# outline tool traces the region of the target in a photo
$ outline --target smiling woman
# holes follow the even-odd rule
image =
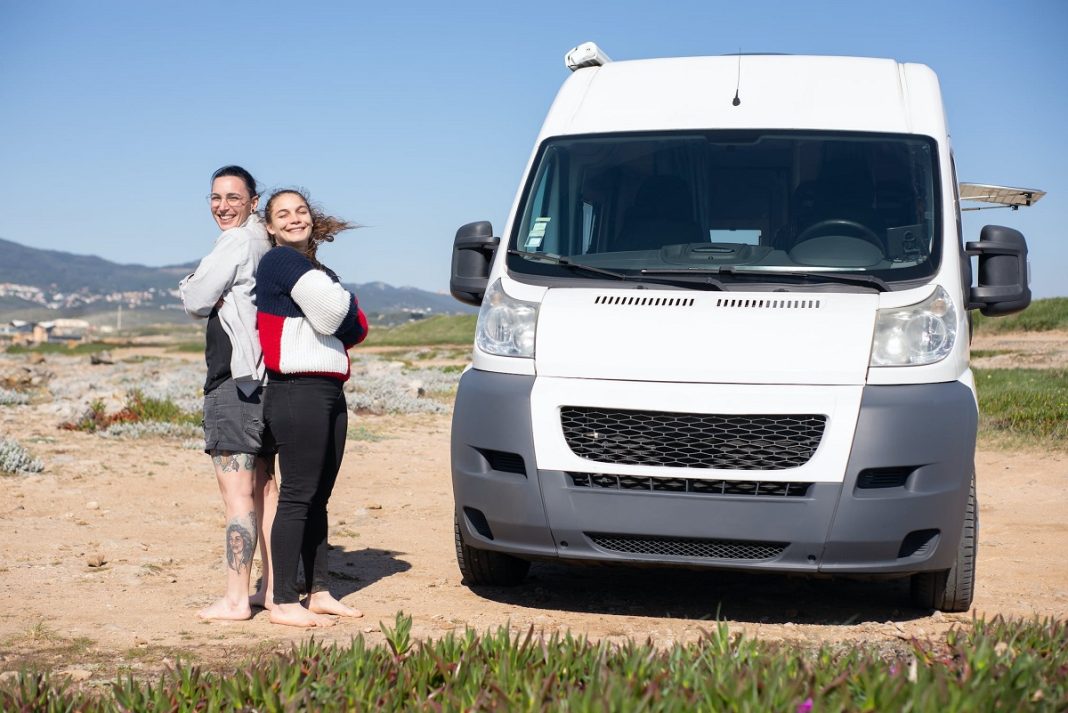
[[[179,285],[184,307],[191,316],[206,319],[204,407],[205,450],[212,458],[228,521],[226,544],[227,594],[198,613],[203,619],[246,619],[252,616],[252,606],[271,606],[269,534],[276,494],[272,473],[273,454],[263,441],[262,397],[264,372],[262,355],[255,329],[255,273],[260,260],[270,248],[263,222],[255,211],[259,198],[253,176],[241,166],[227,165],[212,173],[208,202],[211,215],[222,232],[211,251]],[[252,555],[259,538],[264,570],[261,590],[249,598]]]
[[[266,228],[273,247],[262,260],[257,274],[257,324],[270,386],[264,407],[264,418],[278,449],[282,480],[278,511],[272,534],[275,573],[282,577],[275,589],[270,619],[275,623],[303,627],[330,626],[334,621],[326,615],[357,617],[363,615],[334,598],[327,588],[327,506],[341,463],[347,432],[347,408],[342,386],[351,373],[347,349],[365,339],[368,325],[354,295],[342,287],[336,274],[317,261],[317,247],[355,224],[325,215],[300,190],[282,190],[270,196],[265,209]],[[298,560],[303,560],[307,595],[302,608],[295,583]]]

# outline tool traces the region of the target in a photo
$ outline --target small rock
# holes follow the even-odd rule
[[[941,622],[945,620],[945,615],[940,611],[936,610],[932,613],[931,617],[932,621]]]
[[[380,510],[382,509],[382,505],[377,503],[371,503],[373,504],[369,504],[365,507],[369,510]]]
[[[97,352],[90,355],[90,363],[94,365],[111,365],[115,363],[110,352],[105,350],[101,352]]]
[[[363,633],[369,634],[373,633],[378,630],[374,627],[367,627],[363,629]]]
[[[65,672],[65,673],[73,682],[80,682],[88,680],[91,676],[91,672],[84,669],[72,669]]]
[[[104,566],[107,562],[107,559],[105,555],[101,553],[97,553],[89,556],[87,560],[88,567],[97,568]]]
[[[14,679],[18,677],[19,673],[18,671],[5,671],[0,674],[0,682],[6,682]]]
[[[171,577],[169,581],[171,583],[177,583],[177,581],[178,581],[176,577]]]
[[[41,364],[45,362],[45,356],[38,352],[32,352],[28,358],[28,362],[32,365],[36,365]]]
[[[85,505],[86,509],[91,510],[96,510],[100,507],[98,501],[90,501]]]

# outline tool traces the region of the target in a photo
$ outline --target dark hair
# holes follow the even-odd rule
[[[361,225],[328,215],[316,204],[312,203],[306,190],[299,188],[286,188],[274,192],[268,199],[264,208],[264,217],[265,223],[270,224],[271,209],[275,199],[282,195],[293,194],[301,197],[309,209],[312,220],[312,229],[305,254],[316,266],[322,267],[316,257],[317,249],[323,242],[332,242],[335,236],[341,232],[361,227]],[[277,244],[273,235],[268,231],[269,240],[272,245]]]
[[[239,178],[244,182],[249,193],[250,198],[254,198],[258,196],[256,182],[252,175],[243,167],[235,165],[228,165],[220,168],[213,173],[211,177],[212,184],[216,178],[225,177],[235,177]]]

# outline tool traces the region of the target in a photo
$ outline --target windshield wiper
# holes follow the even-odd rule
[[[772,275],[794,277],[805,280],[814,280],[818,282],[834,282],[842,284],[851,284],[871,287],[880,292],[891,291],[889,286],[883,279],[870,275],[861,275],[833,272],[811,271],[770,271]],[[727,274],[756,275],[768,275],[769,271],[754,269],[738,268],[731,266],[724,266],[723,272]]]
[[[516,255],[534,260],[563,266],[577,270],[583,270],[621,280],[627,280],[628,276],[625,274],[572,261],[570,259],[550,253],[527,252],[514,249],[510,249],[507,251],[509,255]]]
[[[510,248],[506,253],[536,260],[562,266],[579,271],[584,271],[607,276],[623,281],[630,281],[639,283],[660,284],[683,287],[690,289],[701,289],[722,291],[725,289],[720,281],[706,275],[700,280],[687,279],[645,278],[646,270],[641,270],[643,277],[640,277],[593,266],[583,263],[573,261],[568,258],[549,253],[526,252]]]
[[[882,279],[874,276],[838,273],[834,272],[781,270],[765,270],[725,265],[712,268],[690,269],[685,268],[677,269],[649,269],[641,271],[643,275],[648,274],[652,275],[665,274],[679,275],[686,274],[711,274],[747,277],[761,277],[772,278],[784,277],[793,278],[805,281],[832,282],[870,287],[879,292],[891,291],[889,285]]]

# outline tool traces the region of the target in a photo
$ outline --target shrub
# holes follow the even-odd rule
[[[0,472],[9,473],[39,473],[45,468],[41,460],[33,457],[14,439],[0,438]]]
[[[79,420],[59,424],[61,429],[91,432],[106,432],[106,435],[132,437],[140,435],[176,435],[187,438],[202,421],[198,413],[186,411],[169,399],[147,397],[137,388],[128,393],[126,405],[117,412],[108,414],[102,400],[94,400]],[[172,428],[152,427],[146,424],[162,424]],[[138,424],[141,428],[116,428]]]
[[[347,399],[350,409],[358,413],[384,414],[389,413],[443,413],[449,411],[449,406],[443,399],[454,391],[459,380],[459,374],[439,368],[426,368],[408,369],[395,362],[386,362],[374,356],[362,355],[354,361],[353,376],[347,388]]]
[[[0,388],[0,405],[23,405],[29,403],[29,396],[26,394],[18,391]]]

